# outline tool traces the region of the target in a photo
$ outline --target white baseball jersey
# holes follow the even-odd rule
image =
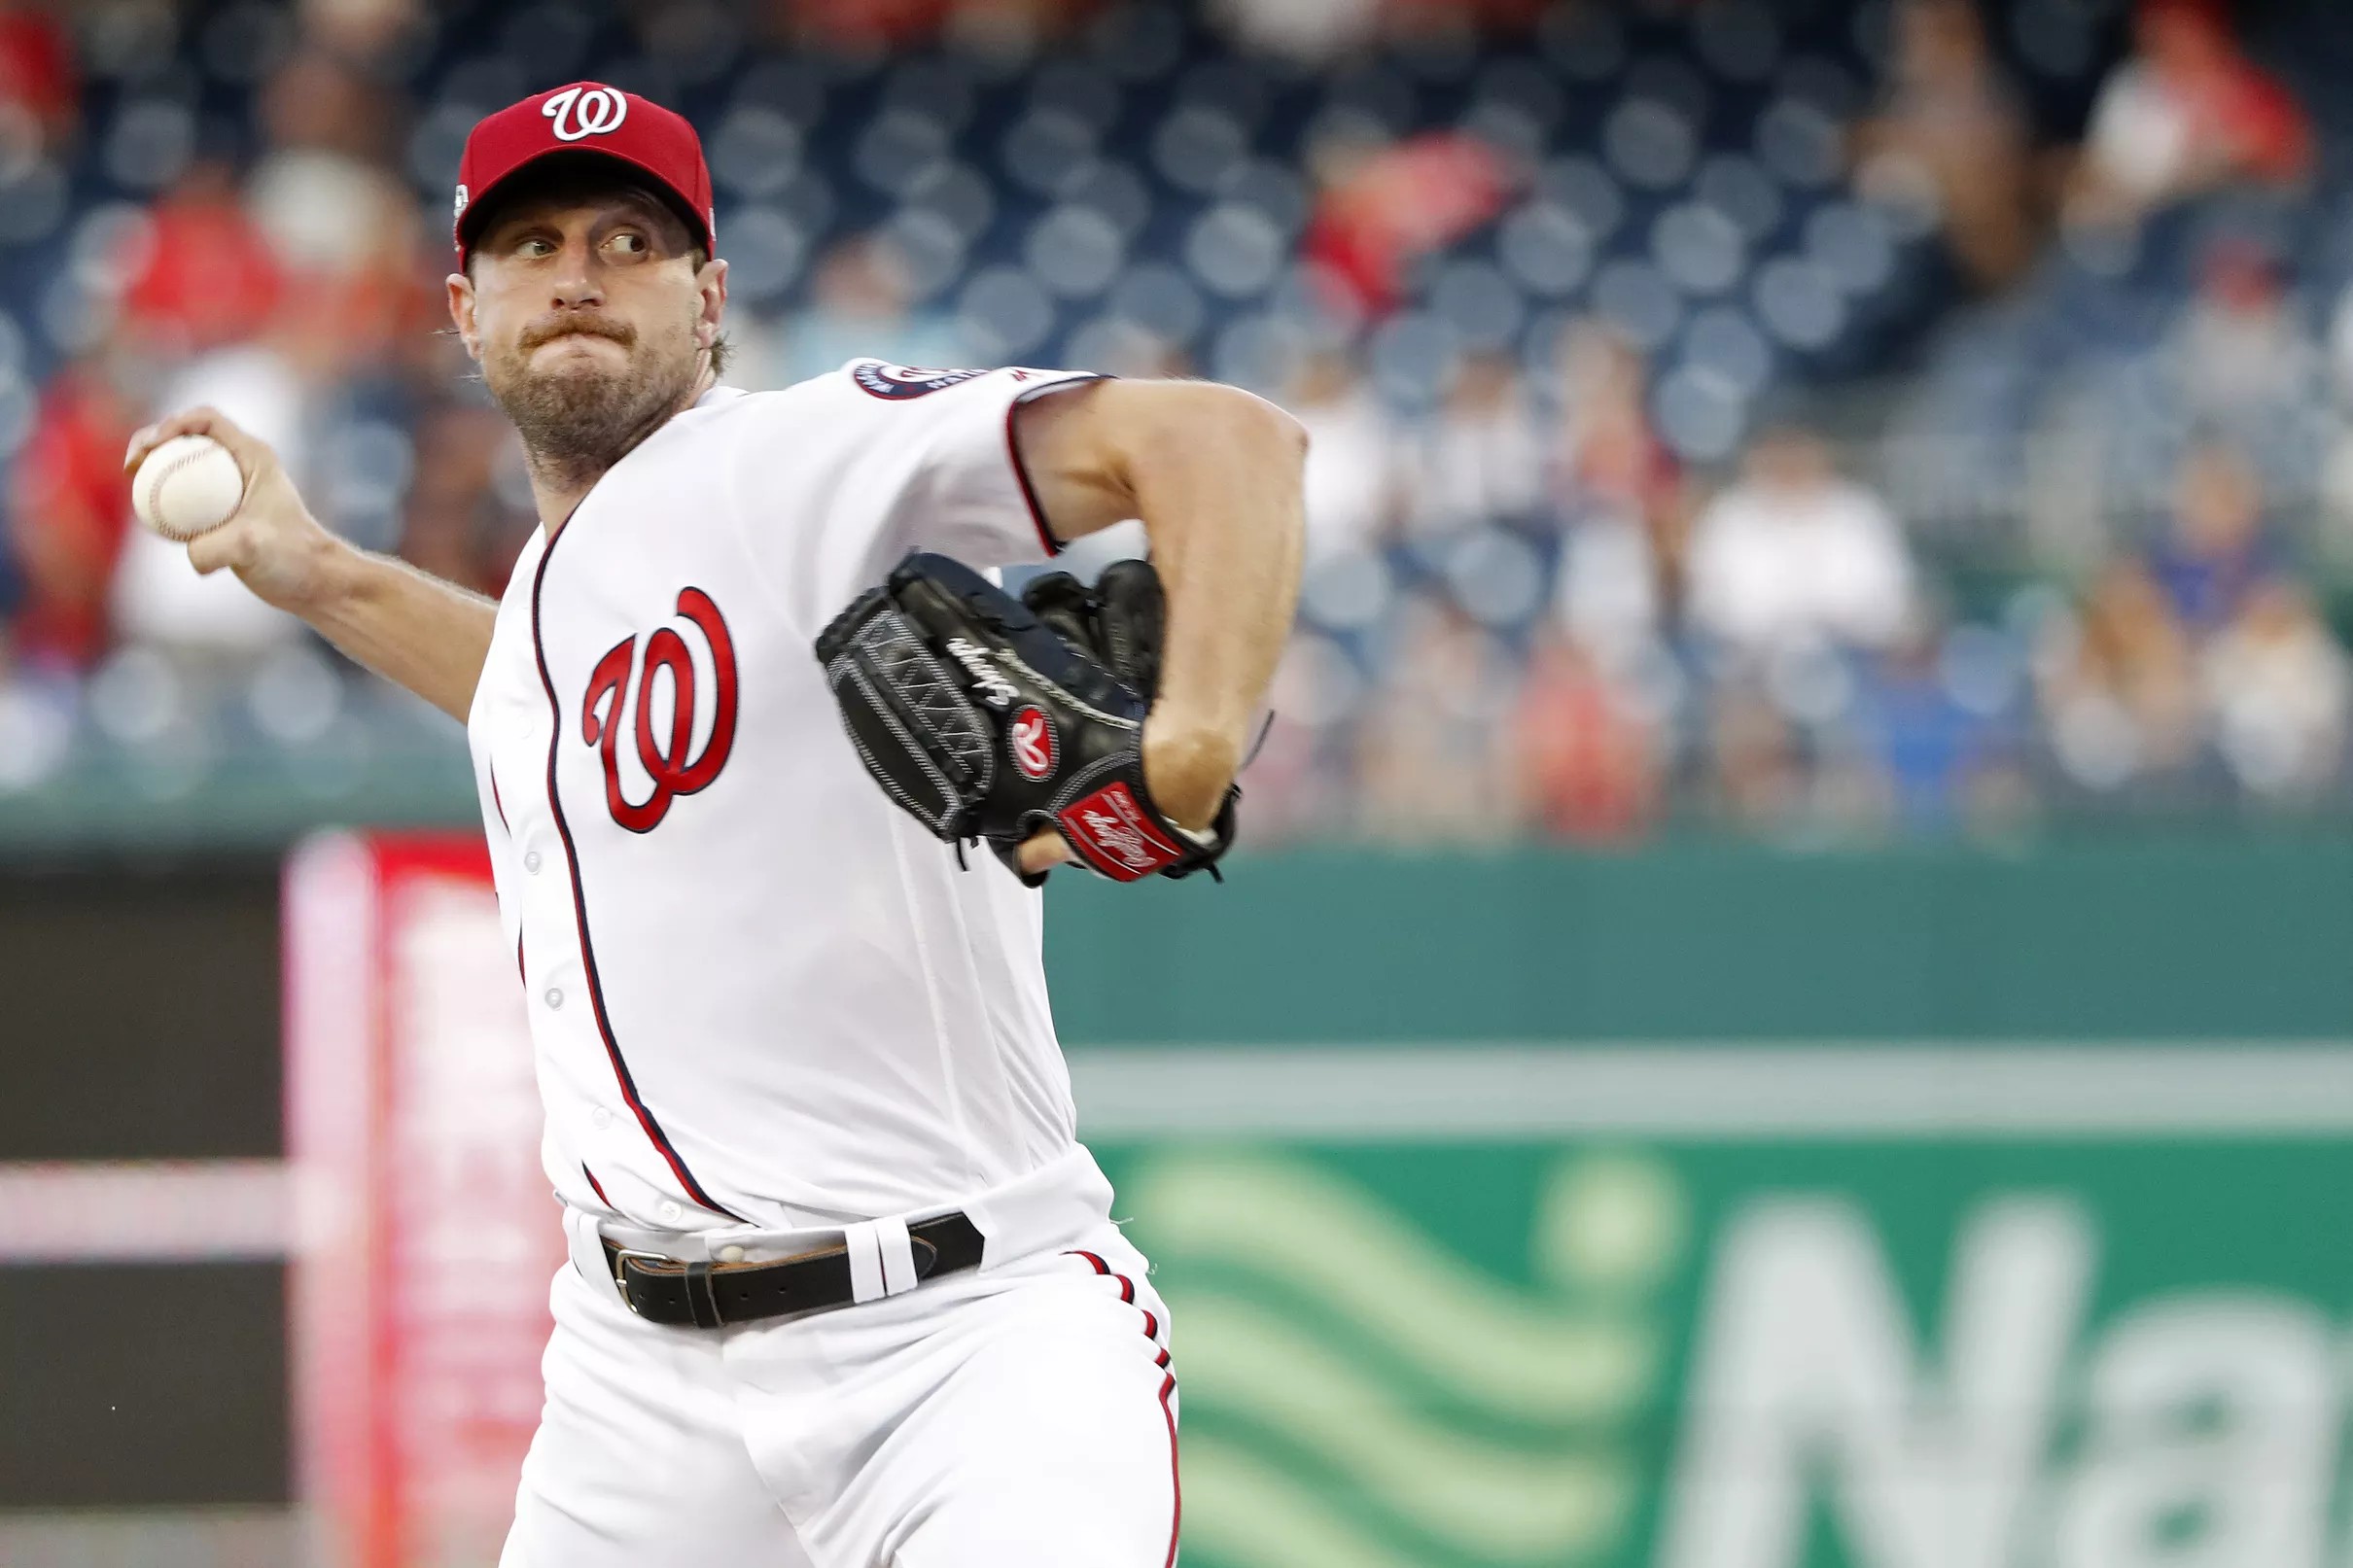
[[[1041,969],[1041,900],[983,852],[967,867],[886,798],[856,758],[811,647],[824,625],[911,548],[931,548],[984,568],[1041,558],[1048,545],[1011,444],[1011,411],[1025,397],[1085,376],[1041,370],[924,371],[863,362],[771,394],[719,389],[660,428],[603,476],[552,540],[536,533],[505,595],[468,726],[503,915],[525,985],[546,1123],[545,1170],[568,1203],[661,1230],[799,1227],[903,1212],[1013,1180],[1072,1148],[1075,1122]]]

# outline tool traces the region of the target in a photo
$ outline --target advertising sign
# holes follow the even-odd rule
[[[2349,1560],[2336,1528],[2353,1262],[2339,1243],[2353,1205],[2353,1147],[2334,1142],[1722,1144],[1614,1140],[1560,1144],[1127,1146],[1112,1163],[1124,1206],[1173,1311],[1182,1395],[1186,1560],[1214,1568],[1495,1568],[1516,1563],[1738,1568],[2308,1568]]]
[[[542,1403],[539,1357],[549,1330],[548,1283],[566,1251],[539,1154],[540,1114],[520,992],[477,839],[367,839],[336,835],[310,841],[289,864],[285,889],[289,1149],[297,1194],[298,1242],[291,1288],[298,1491],[320,1536],[313,1560],[338,1568],[473,1568],[496,1560],[511,1513],[517,1473]]]

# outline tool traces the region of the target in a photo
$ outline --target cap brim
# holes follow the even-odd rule
[[[607,149],[564,147],[544,149],[518,162],[478,192],[473,193],[453,228],[461,261],[470,253],[501,199],[513,193],[518,177],[532,171],[541,171],[556,160],[598,161],[616,165],[644,178],[631,183],[642,184],[673,210],[687,226],[690,234],[708,253],[716,249],[708,215],[696,212],[687,198],[659,171],[642,159]]]

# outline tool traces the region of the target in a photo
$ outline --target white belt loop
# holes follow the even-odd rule
[[[908,1227],[902,1217],[886,1217],[872,1222],[878,1240],[885,1295],[896,1295],[912,1289],[918,1282]]]
[[[885,1296],[880,1241],[873,1222],[865,1222],[845,1228],[844,1234],[854,1303],[862,1304]]]
[[[854,1303],[860,1304],[911,1290],[917,1282],[910,1238],[904,1219],[889,1217],[849,1226],[843,1232],[851,1277]]]

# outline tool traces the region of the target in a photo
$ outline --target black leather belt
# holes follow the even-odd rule
[[[657,1324],[709,1328],[848,1305],[855,1300],[848,1250],[845,1246],[769,1263],[688,1262],[625,1248],[606,1238],[602,1243],[611,1275],[633,1313]],[[983,1258],[983,1236],[961,1210],[907,1227],[917,1281],[977,1267]]]

